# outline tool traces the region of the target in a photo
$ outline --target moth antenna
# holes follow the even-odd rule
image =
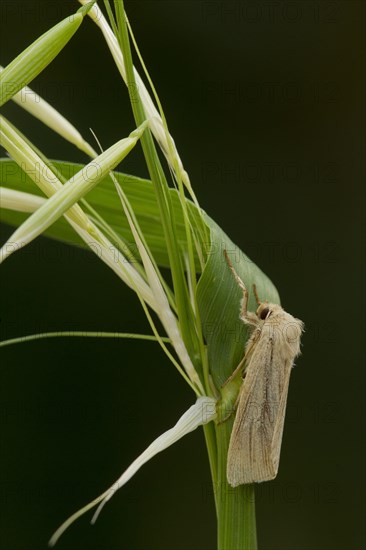
[[[258,305],[259,306],[260,306],[262,302],[260,301],[257,291],[256,286],[257,285],[253,284],[253,291],[256,301]]]

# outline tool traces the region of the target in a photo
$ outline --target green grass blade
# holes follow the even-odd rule
[[[180,329],[186,346],[192,358],[199,357],[199,353],[194,313],[190,302],[188,286],[184,273],[184,265],[177,237],[177,230],[174,215],[174,211],[170,202],[169,188],[150,131],[147,131],[141,138],[141,143],[145,159],[154,189],[159,207],[160,219],[163,228],[169,259],[169,266],[171,271],[173,287],[176,303]],[[115,0],[114,3],[118,33],[117,37],[124,59],[126,72],[127,84],[130,94],[130,101],[136,124],[139,125],[146,117],[143,105],[136,82],[133,64],[128,31],[125,16],[123,0]]]
[[[216,425],[216,437],[218,445],[218,474],[217,483],[215,490],[216,501],[218,512],[218,550],[257,550],[257,541],[255,507],[255,496],[254,485],[242,485],[234,489],[227,483],[226,474],[227,454],[233,422],[233,417],[226,422]]]
[[[93,338],[122,339],[140,340],[157,342],[158,338],[154,335],[149,335],[133,333],[108,332],[100,331],[53,331],[55,332],[40,333],[22,336],[0,341],[0,347],[4,347],[12,345],[46,339],[55,338]],[[171,343],[171,341],[168,337],[158,336],[164,343]]]
[[[80,9],[74,14],[66,18],[42,35],[12,61],[0,74],[0,106],[4,104],[25,86],[28,84],[49,65],[65,46],[78,29],[82,22],[85,15],[95,2],[91,2],[90,4]]]
[[[27,172],[44,194],[48,197],[62,188],[62,183],[67,183],[59,180],[57,172],[46,159],[40,157],[37,151],[11,123],[0,115],[0,143],[21,169]],[[87,227],[89,222],[86,215],[84,214],[79,205],[73,205],[69,213],[71,219],[79,225]]]

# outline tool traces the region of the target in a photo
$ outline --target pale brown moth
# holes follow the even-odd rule
[[[258,304],[256,313],[247,311],[248,291],[232,265],[225,250],[226,260],[243,294],[241,305],[240,318],[252,331],[246,345],[244,357],[236,370],[244,368],[244,377],[239,393],[237,409],[230,441],[227,462],[227,478],[230,485],[234,487],[239,485],[270,480],[276,477],[278,470],[290,375],[294,360],[300,353],[300,339],[304,324],[286,312],[279,305],[260,301],[254,284],[252,288]]]

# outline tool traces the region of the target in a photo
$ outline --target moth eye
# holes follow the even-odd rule
[[[265,320],[267,317],[270,311],[269,308],[266,308],[262,310],[260,314],[260,318],[261,320]]]

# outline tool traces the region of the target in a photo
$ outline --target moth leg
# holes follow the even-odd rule
[[[248,304],[249,294],[246,287],[244,283],[235,270],[229,258],[226,250],[224,250],[224,255],[230,269],[231,270],[238,285],[243,291],[243,297],[241,303],[241,309],[239,317],[245,323],[251,325],[258,326],[258,319],[256,313],[248,312],[247,308]],[[256,289],[255,295],[257,299]]]
[[[240,318],[243,319],[247,318],[248,313],[247,308],[249,296],[247,289],[244,287],[242,287],[243,291],[243,297],[241,301],[241,305]]]
[[[249,296],[248,292],[244,286],[243,293],[243,297],[241,303],[241,309],[239,317],[246,324],[251,325],[256,327],[259,325],[258,318],[256,314],[252,312],[248,312],[247,308]],[[257,299],[257,296],[256,292],[255,290],[255,295]],[[255,285],[253,285],[253,288],[255,288]]]
[[[239,393],[234,405],[234,408],[228,411],[226,415],[217,422],[217,424],[221,424],[224,423],[236,412],[238,405],[240,394],[241,393]]]
[[[244,283],[237,273],[232,264],[231,261],[228,256],[226,249],[224,251],[225,258],[228,265],[233,274],[236,281],[238,285],[243,291],[243,293],[247,295],[248,293]]]
[[[246,358],[246,353],[243,358],[239,363],[238,365],[229,377],[223,384],[222,387],[226,386],[229,383],[236,377],[239,372],[243,369]],[[244,378],[245,376],[245,372],[244,372],[242,377]]]

